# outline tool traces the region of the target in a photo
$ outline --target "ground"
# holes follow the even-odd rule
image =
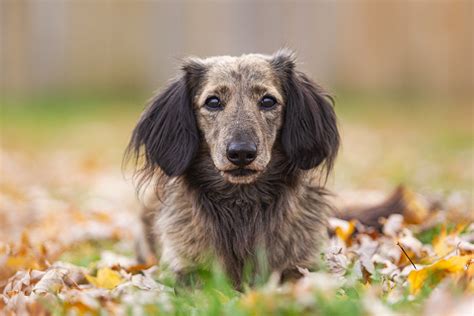
[[[254,315],[265,313],[339,315],[387,315],[391,314],[468,315],[474,308],[474,230],[472,209],[473,153],[472,107],[469,101],[455,100],[443,101],[417,97],[381,96],[366,97],[341,93],[335,100],[344,144],[334,174],[329,180],[328,186],[347,204],[375,204],[400,186],[405,205],[402,214],[395,214],[384,220],[381,232],[374,230],[354,221],[331,220],[332,242],[322,255],[326,266],[318,272],[301,271],[306,276],[299,281],[279,286],[274,275],[241,293],[233,290],[219,269],[198,276],[200,286],[178,287],[166,268],[159,265],[138,265],[134,259],[134,242],[138,227],[138,204],[128,168],[122,168],[122,155],[132,128],[142,108],[144,96],[102,97],[52,96],[23,100],[10,100],[1,107],[0,199],[0,310],[20,314],[152,314],[156,313]]]

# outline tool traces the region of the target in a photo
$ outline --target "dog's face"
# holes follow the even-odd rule
[[[145,172],[154,173],[158,167],[169,176],[177,176],[183,174],[195,158],[200,146],[206,147],[215,167],[226,181],[236,184],[252,183],[265,171],[271,160],[275,142],[279,142],[289,162],[300,169],[313,169],[324,162],[330,168],[337,152],[339,141],[335,115],[332,105],[326,94],[303,74],[295,70],[294,58],[288,52],[280,52],[272,56],[252,54],[235,57],[226,56],[203,59],[188,59],[183,66],[183,74],[153,100],[142,116],[133,134],[130,147],[138,155],[142,149],[145,156]]]
[[[253,181],[264,171],[270,160],[272,149],[283,120],[284,95],[281,83],[268,57],[257,55],[247,55],[240,57],[215,57],[199,61],[206,70],[206,74],[200,84],[200,88],[193,97],[194,111],[200,131],[210,150],[210,154],[215,166],[226,180],[233,183],[248,183]]]

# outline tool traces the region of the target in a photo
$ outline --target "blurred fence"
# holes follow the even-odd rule
[[[270,53],[283,46],[295,49],[308,72],[323,84],[361,90],[390,90],[399,89],[452,94],[470,94],[473,88],[473,1],[303,1],[178,1],[94,0],[47,1],[35,0],[0,0],[0,34],[1,38],[0,81],[3,94],[10,94],[80,88],[93,89],[149,89],[162,85],[175,71],[179,58],[190,54],[200,56],[254,52]]]

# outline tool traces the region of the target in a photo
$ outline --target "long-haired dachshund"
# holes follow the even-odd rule
[[[318,262],[322,245],[327,238],[327,216],[331,209],[322,186],[333,165],[338,150],[340,139],[331,97],[304,74],[296,69],[293,53],[283,50],[271,56],[256,54],[243,55],[239,57],[222,56],[203,59],[192,58],[184,61],[181,74],[150,102],[135,128],[127,151],[138,159],[138,174],[142,182],[154,178],[158,184],[159,197],[154,205],[146,207],[144,218],[148,249],[160,249],[160,260],[178,274],[184,274],[217,260],[237,287],[242,283],[244,266],[256,264],[258,253],[263,252],[268,269],[281,273],[282,279],[298,276],[298,268],[312,268]],[[322,181],[312,183],[315,172]]]

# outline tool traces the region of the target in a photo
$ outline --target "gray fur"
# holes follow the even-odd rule
[[[178,86],[171,87],[156,98],[138,124],[129,148],[137,155],[144,152],[146,165],[142,170],[142,177],[157,178],[159,199],[154,199],[153,206],[145,208],[150,215],[144,216],[145,229],[150,245],[156,241],[160,250],[161,263],[168,265],[178,274],[187,273],[199,266],[207,266],[216,260],[221,263],[236,286],[241,286],[243,269],[247,264],[256,265],[258,252],[264,252],[268,269],[282,273],[282,277],[294,275],[298,268],[312,268],[317,264],[320,251],[327,237],[327,217],[331,209],[325,198],[324,188],[309,181],[319,169],[326,167],[329,172],[338,149],[339,136],[332,106],[321,89],[302,74],[294,70],[293,55],[282,52],[272,56],[256,55],[244,55],[240,57],[214,57],[207,59],[189,59],[184,66],[184,83],[186,97],[175,97],[179,93]],[[161,119],[160,108],[173,111],[167,100],[185,102],[189,99],[190,104],[179,105],[182,111],[191,111],[189,115],[194,116],[198,135],[194,136],[192,127],[181,127],[176,131],[157,132],[157,135],[171,135],[174,142],[181,139],[180,129],[187,128],[185,142],[194,151],[182,153],[187,161],[179,161],[177,167],[173,166],[173,156],[164,156],[184,150],[174,143],[167,147],[166,140],[154,140],[152,131],[159,129],[153,122]],[[248,166],[254,173],[250,175],[236,176],[227,173],[234,167],[226,158],[225,151],[229,140],[236,135],[246,134],[258,145],[257,158]],[[208,95],[218,95],[225,105],[220,111],[210,111],[203,105]],[[270,111],[263,111],[257,106],[261,97],[269,94],[277,100],[277,106]],[[189,143],[198,138],[198,144]],[[166,163],[164,174],[161,164]],[[173,122],[166,122],[167,126],[173,126]],[[156,248],[152,245],[141,249]],[[295,148],[293,142],[302,148]]]

